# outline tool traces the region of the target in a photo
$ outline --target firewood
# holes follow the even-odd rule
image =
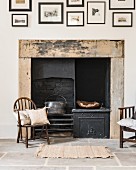
[[[79,106],[83,108],[100,108],[100,103],[99,103],[95,101],[94,102],[84,101],[77,100],[78,107]]]

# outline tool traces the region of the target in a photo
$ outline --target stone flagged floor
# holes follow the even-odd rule
[[[90,158],[82,159],[76,159],[46,158],[36,158],[35,155],[36,151],[38,147],[41,143],[44,143],[44,140],[37,140],[34,142],[30,142],[29,148],[27,149],[23,143],[16,144],[15,140],[8,140],[0,139],[0,170],[136,170],[136,145],[132,143],[127,143],[123,145],[126,146],[122,149],[119,148],[119,142],[118,140],[110,139],[96,139],[76,138],[68,137],[70,138],[63,137],[65,138],[51,138],[51,145],[85,145],[96,146],[100,145],[103,146],[107,146],[112,152],[114,156],[111,158],[104,159],[100,158],[88,159]]]

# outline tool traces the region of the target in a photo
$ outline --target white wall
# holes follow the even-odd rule
[[[60,2],[64,2],[64,16],[64,24],[56,25],[38,25],[38,2],[47,2],[47,0],[33,0],[32,12],[20,12],[21,13],[29,13],[29,27],[23,28],[11,27],[11,13],[20,13],[18,12],[9,12],[8,5],[8,0],[0,0],[0,97],[0,138],[16,138],[16,122],[12,114],[12,110],[14,102],[18,96],[18,43],[18,39],[87,39],[91,40],[98,39],[110,39],[108,40],[117,39],[117,40],[121,39],[125,40],[125,92],[124,96],[126,105],[136,105],[136,10],[130,10],[133,14],[133,27],[127,28],[112,28],[112,14],[113,10],[109,10],[109,2],[110,1],[106,0],[106,24],[98,25],[86,25],[86,10],[87,6],[86,4],[87,0],[85,0],[85,7],[81,8],[77,7],[72,8],[66,7],[66,0],[48,0],[48,2],[53,1]],[[85,10],[85,27],[66,27],[66,17],[65,12],[69,10],[77,11],[81,10]]]

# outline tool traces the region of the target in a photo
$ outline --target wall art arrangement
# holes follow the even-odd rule
[[[27,27],[28,25],[28,14],[12,14],[12,26],[15,27]]]
[[[132,12],[113,12],[113,27],[132,27]]]
[[[61,2],[61,0],[58,2],[54,1],[50,2],[50,0],[40,1],[40,0],[37,2],[38,10],[38,24],[64,24],[64,18],[66,18],[66,26],[69,27],[83,27],[85,24],[84,22],[86,21],[86,24],[106,24],[106,6],[107,5],[105,1],[99,0],[68,0]],[[132,27],[133,25],[133,13],[129,11],[131,10],[135,10],[135,0],[109,0],[109,10],[116,10],[116,12],[112,12],[112,27]],[[12,12],[28,12],[32,11],[32,0],[9,0],[9,11]],[[12,14],[11,21],[13,27],[28,27],[28,14],[21,13],[17,14]],[[65,8],[64,6],[65,3]],[[130,10],[128,11],[125,10]],[[65,13],[63,12],[66,11]]]
[[[84,12],[82,11],[75,11],[77,12],[73,11],[68,11],[67,14],[67,26],[84,26]]]
[[[39,24],[63,24],[63,3],[39,3]]]
[[[32,11],[32,0],[9,0],[9,11]]]
[[[104,2],[94,1],[90,1],[88,2],[87,3],[87,24],[105,24],[105,17],[106,7],[106,3]]]
[[[124,10],[124,12],[113,12],[112,15],[112,26],[115,27],[132,27],[133,25],[133,13],[131,12],[126,12],[126,10],[135,10],[135,0],[109,0],[109,10]]]
[[[32,10],[32,0],[9,0],[9,11],[12,12],[31,12]],[[22,14],[18,13],[20,14],[12,14],[11,17],[11,23],[12,27],[28,27],[28,14],[20,13]]]
[[[109,0],[109,9],[112,10],[131,10],[135,9],[135,0]]]
[[[84,0],[67,0],[67,7],[84,7]]]

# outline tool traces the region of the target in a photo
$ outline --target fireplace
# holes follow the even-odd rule
[[[19,40],[19,47],[20,50],[19,55],[19,96],[26,96],[34,98],[40,93],[36,90],[33,94],[34,87],[43,86],[44,83],[48,87],[50,86],[50,82],[55,82],[55,85],[52,84],[52,88],[47,92],[45,90],[43,96],[47,96],[51,93],[59,93],[62,89],[57,87],[61,87],[61,84],[65,85],[69,83],[70,89],[71,98],[69,95],[68,104],[69,102],[68,115],[72,108],[77,109],[73,111],[75,112],[79,110],[76,104],[77,99],[90,101],[95,100],[101,103],[104,108],[109,108],[110,112],[110,120],[108,117],[110,129],[110,138],[117,138],[119,134],[119,128],[116,123],[119,117],[118,112],[118,107],[123,105],[124,95],[124,40]],[[48,62],[48,66],[53,63],[60,63],[62,64],[71,63],[66,66],[66,71],[62,72],[68,75],[56,75],[52,72],[49,74],[43,74],[42,66],[36,64],[36,66],[32,65],[35,63],[40,63],[41,61]],[[38,95],[37,105],[42,106],[44,105],[45,97]],[[33,71],[33,67],[40,67],[33,77],[32,75]],[[93,127],[89,133],[94,133]],[[92,75],[92,72],[97,74],[97,76]],[[47,68],[46,72],[49,72],[50,68]],[[67,72],[68,70],[72,70],[71,72]],[[90,74],[90,68],[92,69]],[[55,89],[53,92],[51,89]],[[40,72],[41,69],[42,75]],[[56,88],[53,88],[54,85]],[[85,76],[87,79],[85,80]],[[67,89],[67,87],[64,88]],[[62,93],[65,94],[65,92]]]

